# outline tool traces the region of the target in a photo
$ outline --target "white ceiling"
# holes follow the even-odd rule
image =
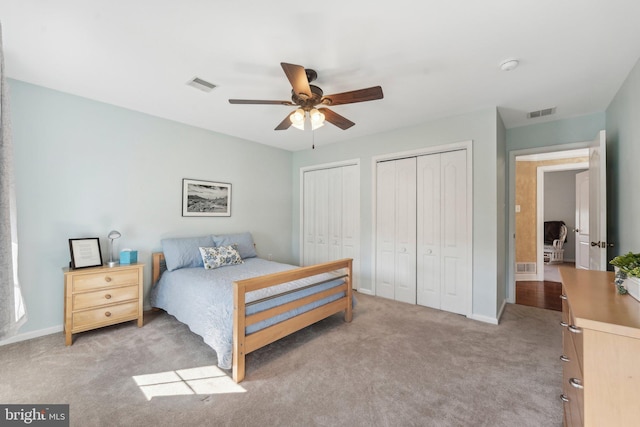
[[[640,55],[640,3],[636,0],[397,0],[382,2],[351,0],[310,2],[243,0],[0,0],[0,21],[2,25],[6,73],[8,77],[292,151],[310,148],[311,133],[291,128],[283,132],[273,130],[293,108],[279,105],[229,105],[228,98],[289,100],[291,87],[279,64],[284,61],[317,70],[316,84],[328,94],[381,85],[385,96],[382,100],[331,107],[357,125],[345,131],[328,124],[313,135],[318,146],[497,105],[507,128],[604,111]],[[208,94],[185,84],[196,76],[220,86]],[[556,115],[538,119],[526,119],[526,112],[556,106]],[[498,64],[508,58],[520,59],[520,66],[511,72],[500,71]]]

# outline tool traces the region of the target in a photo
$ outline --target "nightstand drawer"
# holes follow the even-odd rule
[[[138,285],[133,285],[117,288],[110,288],[97,291],[73,294],[73,311],[89,308],[96,307],[107,304],[112,304],[129,300],[137,300],[139,296],[139,292]]]
[[[127,303],[119,304],[100,308],[82,311],[73,313],[73,333],[106,325],[110,325],[128,319],[134,319],[138,318],[139,311],[139,306],[137,301]]]
[[[111,271],[86,274],[78,274],[73,277],[73,292],[89,290],[95,289],[108,286],[116,286],[130,284],[138,284],[138,271],[130,269],[129,270]]]

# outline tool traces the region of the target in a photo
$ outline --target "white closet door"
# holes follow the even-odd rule
[[[467,250],[470,239],[467,227],[467,205],[466,151],[462,150],[423,156],[418,157],[418,186],[417,190],[418,208],[418,219],[417,236],[418,257],[417,300],[418,304],[461,314],[466,314],[470,289],[467,282]]]
[[[411,158],[379,163],[377,167],[377,212],[376,285],[376,293],[380,296],[414,304],[416,299],[416,158]]]
[[[442,259],[441,263],[442,279],[441,309],[451,312],[467,315],[467,303],[471,293],[467,278],[468,263],[467,256],[467,248],[470,243],[470,234],[467,228],[467,182],[466,151],[454,151],[441,154],[441,159],[442,241]]]
[[[311,265],[315,263],[315,200],[316,176],[314,171],[304,172],[303,179],[304,191],[303,206],[303,231],[304,235],[303,240],[304,244],[303,253],[303,265]]]
[[[439,154],[418,157],[417,162],[417,283],[417,304],[440,309],[441,304],[441,272],[440,268],[441,252],[441,170]]]
[[[328,186],[327,212],[328,232],[328,260],[337,260],[343,258],[342,242],[343,242],[342,212],[343,200],[343,168],[333,168],[327,170]]]
[[[395,192],[396,170],[396,161],[389,161],[377,163],[376,206],[376,295],[391,299],[395,299],[395,228],[396,196]]]
[[[321,263],[329,261],[329,223],[328,219],[329,213],[329,190],[328,169],[320,170],[313,172],[316,176],[315,201],[315,252],[314,263]]]
[[[342,206],[341,210],[342,220],[342,251],[341,258],[353,258],[353,263],[352,267],[353,273],[353,288],[357,289],[359,285],[360,271],[359,253],[360,249],[360,222],[359,224],[360,213],[359,167],[355,165],[342,167]]]

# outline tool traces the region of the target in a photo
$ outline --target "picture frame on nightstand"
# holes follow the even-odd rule
[[[102,266],[103,264],[101,253],[99,238],[77,238],[75,239],[69,239],[69,245],[71,258],[70,269],[76,269]]]

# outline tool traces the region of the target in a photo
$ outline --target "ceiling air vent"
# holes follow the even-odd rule
[[[216,85],[206,81],[197,77],[195,77],[186,84],[205,92],[211,92],[215,87],[216,89]]]
[[[556,107],[550,107],[552,108],[541,109],[543,110],[532,111],[528,113],[527,114],[527,118],[531,119],[532,118],[536,118],[551,115],[555,113],[556,109]]]

